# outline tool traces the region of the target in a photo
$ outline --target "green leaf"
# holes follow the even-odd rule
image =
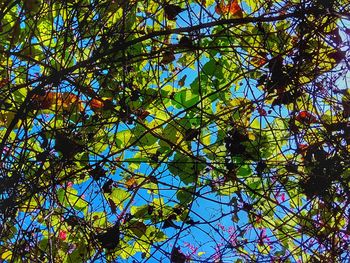
[[[78,210],[86,212],[86,210],[88,206],[88,202],[82,199],[82,197],[78,195],[78,191],[76,189],[68,187],[66,190],[62,188],[58,189],[57,192],[58,200],[65,206],[69,206],[73,207]]]
[[[195,172],[195,166],[192,159],[180,153],[176,153],[173,160],[168,164],[169,171],[173,174],[180,177],[181,181],[186,184],[194,183],[196,181],[197,177],[196,173]]]
[[[175,94],[174,99],[173,105],[178,108],[186,107],[191,107],[197,103],[198,103],[199,99],[199,96],[195,94],[193,94],[191,90],[187,89],[182,89],[184,90],[181,90]]]
[[[109,197],[110,198],[111,198],[116,205],[121,209],[123,209],[123,204],[130,198],[131,194],[124,190],[119,188],[114,188],[112,191],[112,192]]]
[[[194,189],[190,187],[191,188],[185,188],[182,190],[177,191],[176,196],[180,203],[184,205],[189,203],[191,202],[193,198],[193,194],[191,194],[191,191]]]

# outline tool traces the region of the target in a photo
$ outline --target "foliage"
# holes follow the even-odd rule
[[[0,54],[0,137],[0,258],[6,262],[125,262],[252,262],[344,262],[349,260],[350,144],[349,62],[350,32],[349,27],[349,1],[297,0],[145,1],[108,1],[70,0],[62,1],[1,1]]]

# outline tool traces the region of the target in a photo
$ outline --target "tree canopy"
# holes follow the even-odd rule
[[[199,0],[170,1],[22,0],[0,1],[0,259],[5,262],[216,262],[345,262],[350,259],[350,89],[349,85],[350,5],[347,0]]]

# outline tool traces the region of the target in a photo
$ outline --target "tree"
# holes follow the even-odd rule
[[[0,256],[6,262],[221,262],[339,262],[349,260],[348,250],[350,229],[349,148],[350,140],[348,80],[349,76],[349,1],[300,0],[140,1],[94,1],[84,0],[44,1],[38,0],[1,2],[0,129],[0,219]]]

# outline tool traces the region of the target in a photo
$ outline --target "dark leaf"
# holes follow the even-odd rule
[[[90,176],[96,181],[97,181],[103,177],[106,177],[106,172],[102,167],[98,165],[94,169],[89,172]]]
[[[279,105],[287,105],[296,101],[302,94],[303,93],[299,91],[291,92],[293,91],[288,91],[286,92],[280,93],[276,99],[272,102],[272,106]]]
[[[285,166],[286,171],[290,172],[291,173],[298,173],[298,166],[295,164],[291,163],[287,163]]]
[[[152,214],[154,210],[154,206],[150,205],[148,205],[147,210],[148,215],[151,215]]]
[[[183,36],[180,40],[178,44],[180,47],[187,48],[192,48],[194,47],[193,44],[192,40],[188,37],[187,36]]]
[[[168,64],[174,61],[175,60],[175,56],[173,51],[166,51],[163,53],[163,57],[161,63],[166,65],[167,64]]]
[[[118,247],[120,235],[119,229],[119,225],[117,223],[116,225],[106,230],[106,232],[99,234],[95,235],[95,237],[101,245],[103,248],[110,249],[114,249]]]
[[[196,138],[197,138],[200,133],[201,132],[197,129],[188,129],[186,132],[186,133],[184,137],[185,137],[185,141],[191,141]]]
[[[176,225],[173,221],[173,219],[176,219],[176,216],[175,215],[171,215],[164,221],[163,225],[162,229],[163,227],[163,229],[171,227],[177,229],[181,228],[180,227]]]
[[[67,159],[71,159],[76,154],[83,151],[84,147],[74,140],[69,138],[68,135],[66,135],[58,132],[56,133],[55,142],[55,147],[54,145],[55,150],[56,150],[62,153],[63,157]]]
[[[332,32],[329,33],[331,34],[329,34],[332,41],[338,46],[342,43],[342,39],[339,32],[339,28],[335,28]]]
[[[135,222],[130,222],[129,227],[128,225],[129,230],[131,230],[136,236],[140,238],[141,237],[146,234],[147,227],[143,222],[133,221]]]
[[[257,163],[256,170],[257,174],[260,175],[264,172],[263,171],[267,168],[267,165],[265,161],[260,161]]]
[[[171,254],[171,258],[170,262],[173,263],[185,263],[187,258],[186,257],[180,250],[179,247],[174,247]]]
[[[339,63],[345,58],[346,52],[339,50],[332,52],[326,55],[330,58],[333,59],[334,59],[337,64]]]
[[[103,192],[107,194],[111,194],[112,192],[113,185],[114,181],[111,179],[109,179],[102,187]]]
[[[77,216],[72,215],[70,216],[69,217],[65,219],[65,221],[68,225],[72,227],[72,229],[76,226],[80,226],[85,225],[85,223],[84,219]]]
[[[164,11],[167,18],[167,19],[172,20],[176,20],[176,16],[180,13],[186,10],[184,9],[183,9],[179,6],[171,4],[167,4],[165,5],[164,6]]]

